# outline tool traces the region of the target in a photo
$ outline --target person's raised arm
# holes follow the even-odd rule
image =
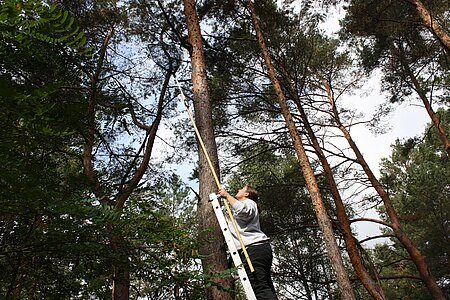
[[[230,194],[223,188],[223,187],[218,190],[220,191],[218,191],[221,196],[226,198],[227,201],[233,206],[238,200]]]

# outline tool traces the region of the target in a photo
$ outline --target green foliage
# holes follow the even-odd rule
[[[424,136],[402,141],[397,141],[393,147],[393,151],[390,159],[384,159],[382,166],[382,174],[383,182],[390,192],[393,203],[399,214],[404,229],[422,252],[433,275],[437,278],[438,282],[448,294],[449,290],[448,282],[450,277],[450,273],[448,257],[450,252],[448,232],[448,221],[450,217],[450,208],[449,204],[450,194],[449,190],[450,180],[450,161],[442,149],[436,131],[431,126],[425,130]],[[378,258],[386,267],[381,274],[391,274],[402,275],[406,274],[415,275],[417,272],[411,262],[407,259],[408,255],[403,248],[399,246],[397,241],[393,240],[393,245],[379,248]],[[397,283],[389,283],[390,288],[397,290],[396,295],[411,294],[411,291],[418,295],[422,293],[423,286],[419,281],[403,279]],[[450,122],[450,110],[438,110],[444,126],[448,130]],[[413,299],[423,299],[418,297]]]
[[[133,283],[140,287],[138,292],[140,296],[164,295],[168,300],[177,286],[185,293],[201,295],[205,284],[215,280],[202,274],[199,267],[194,260],[198,258],[194,214],[188,214],[192,209],[192,201],[188,201],[186,187],[180,185],[179,179],[172,175],[165,183],[159,183],[154,187],[147,187],[135,196],[124,211],[119,211],[112,207],[99,205],[98,200],[81,191],[83,181],[74,162],[48,155],[46,160],[30,160],[27,165],[28,173],[12,174],[23,178],[9,181],[5,178],[1,181],[0,204],[4,207],[0,216],[1,231],[0,272],[0,293],[5,296],[20,291],[53,298],[67,299],[79,294],[78,299],[85,299],[94,296],[101,298],[107,298],[109,294],[109,283],[113,265],[131,263],[130,270],[133,275]],[[111,252],[109,238],[112,230],[123,237],[122,252]],[[176,199],[182,200],[185,213],[183,220],[172,215],[172,208],[177,205]],[[172,186],[168,186],[172,181],[176,183]],[[172,196],[175,203],[170,202]],[[73,163],[71,169],[69,162]]]
[[[105,257],[98,256],[102,253],[109,253],[103,234],[103,226],[90,220],[98,217],[98,212],[87,210],[87,187],[82,175],[76,154],[72,146],[77,137],[72,134],[76,129],[73,121],[76,116],[70,114],[79,110],[78,104],[69,100],[77,100],[77,93],[68,94],[57,88],[62,81],[70,83],[73,77],[67,69],[61,67],[69,64],[58,64],[65,59],[50,51],[30,59],[30,53],[39,53],[39,46],[32,49],[19,49],[24,56],[2,56],[4,73],[0,78],[0,104],[2,108],[0,115],[0,170],[4,175],[0,180],[0,203],[2,210],[0,217],[0,279],[0,293],[7,298],[15,294],[46,295],[50,298],[61,299],[77,294],[97,274],[105,275],[110,265]]]
[[[41,1],[27,1],[5,0],[0,4],[0,37],[8,46],[25,47],[36,41],[40,41],[46,43],[63,45],[78,52],[80,54],[89,55],[90,49],[85,47],[87,40],[84,33],[80,31],[80,27],[75,25],[75,19],[69,15],[69,12],[62,9],[55,2],[48,5]],[[0,49],[0,54],[2,51],[5,43]]]
[[[40,1],[17,2],[1,1],[0,86],[0,171],[5,174],[0,179],[0,204],[2,208],[0,215],[0,298],[25,297],[56,299],[88,299],[93,297],[103,299],[110,297],[113,265],[128,266],[140,295],[159,295],[164,299],[170,298],[177,286],[201,299],[205,282],[213,282],[213,278],[201,274],[195,260],[199,257],[195,250],[197,238],[191,206],[186,206],[188,194],[178,177],[172,175],[168,184],[159,182],[144,186],[155,194],[148,202],[149,194],[138,194],[123,211],[109,205],[100,205],[100,201],[93,196],[92,187],[87,181],[83,172],[80,155],[84,141],[86,93],[87,71],[92,65],[85,55],[85,38],[71,14],[57,6],[48,6]],[[111,124],[124,115],[124,99],[117,89],[102,82],[96,95],[103,110],[98,112],[99,123]],[[107,164],[105,156],[98,155],[96,161],[102,181],[115,180],[123,173],[124,163]],[[122,252],[112,251],[112,237],[119,239]],[[111,130],[102,141],[106,143],[119,138]],[[110,184],[108,193],[117,192]],[[127,157],[134,152],[128,147]],[[182,207],[183,213],[174,212]],[[120,146],[110,146],[116,151]],[[154,113],[148,109],[147,116]]]
[[[366,1],[354,0],[349,2],[346,16],[342,22],[343,28],[341,34],[342,39],[348,41],[358,53],[362,65],[368,72],[380,67],[383,71],[383,82],[382,89],[388,92],[392,103],[410,100],[416,91],[411,78],[412,73],[417,79],[419,84],[425,93],[429,93],[429,98],[434,97],[434,101],[445,103],[446,97],[440,97],[441,93],[445,94],[449,84],[448,71],[449,65],[448,56],[440,44],[422,23],[413,5],[407,2],[389,0],[377,1]],[[434,1],[426,4],[435,19],[444,24],[445,17],[448,13],[448,1]]]
[[[0,170],[6,174],[0,181],[0,203],[3,208],[0,215],[1,239],[0,264],[1,276],[0,288],[1,294],[9,297],[16,292],[44,294],[51,298],[64,298],[77,292],[83,284],[83,279],[89,278],[93,270],[88,267],[83,267],[83,262],[98,257],[98,253],[105,253],[106,244],[101,240],[92,236],[92,232],[101,232],[101,229],[86,220],[96,217],[85,209],[83,190],[84,183],[80,176],[80,170],[72,157],[61,153],[68,141],[67,131],[61,131],[56,127],[51,126],[52,119],[43,113],[32,114],[32,110],[22,110],[31,104],[29,96],[25,105],[15,107],[16,112],[11,105],[4,106],[2,120],[7,120],[8,124],[2,123],[0,127],[2,138],[0,145]]]
[[[176,290],[183,295],[197,295],[198,299],[202,299],[205,286],[209,283],[214,283],[214,278],[202,273],[200,265],[198,264],[200,257],[197,251],[199,239],[195,217],[193,210],[195,203],[190,197],[189,189],[181,180],[179,176],[172,173],[167,176],[163,176],[153,185],[142,188],[132,198],[116,226],[120,228],[123,235],[127,240],[132,262],[131,270],[134,276],[133,284],[140,285],[139,296],[155,297],[159,294],[162,299],[170,299]]]

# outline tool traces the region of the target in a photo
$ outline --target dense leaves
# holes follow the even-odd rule
[[[0,126],[0,170],[5,175],[0,178],[0,203],[2,207],[0,218],[0,268],[1,272],[0,291],[2,297],[20,299],[26,296],[54,299],[86,299],[92,297],[104,299],[110,296],[113,266],[127,266],[133,274],[133,281],[142,286],[137,293],[141,295],[158,295],[162,300],[173,294],[176,285],[186,294],[196,293],[198,284],[206,279],[195,268],[195,228],[189,214],[183,215],[183,223],[165,206],[171,206],[190,211],[186,189],[175,176],[167,183],[164,178],[155,175],[151,183],[141,186],[155,192],[150,197],[141,191],[139,201],[133,201],[122,211],[101,203],[93,192],[91,183],[85,178],[81,158],[86,129],[90,125],[85,118],[89,69],[94,70],[99,56],[88,57],[83,54],[84,35],[68,11],[56,5],[48,6],[40,1],[28,2],[2,1],[1,57],[0,102],[2,106]],[[115,161],[99,155],[96,159],[98,174],[108,180],[121,180],[119,170],[129,171],[114,151],[129,147],[128,155],[132,157],[131,147],[113,144],[120,139],[114,135],[129,130],[122,111],[131,106],[123,105],[123,94],[117,92],[117,86],[100,83],[96,95],[100,104],[98,123],[107,131],[97,153],[119,158]],[[111,232],[120,239],[122,252],[112,251]],[[138,117],[142,120],[155,114],[147,111]],[[173,184],[174,188],[169,199],[162,195],[170,190]],[[121,131],[112,131],[118,119]],[[110,188],[107,193],[114,193],[116,189]],[[93,38],[89,45],[96,46]]]
[[[42,1],[23,1],[6,0],[2,2],[0,13],[0,24],[1,34],[3,42],[0,49],[4,48],[20,48],[28,46],[32,43],[38,41],[65,46],[67,50],[74,50],[82,54],[88,54],[90,49],[84,47],[87,40],[85,35],[76,24],[74,18],[70,16],[68,11],[63,9],[55,3],[49,5]]]
[[[192,163],[195,143],[189,123],[178,115],[177,89],[172,81],[162,82],[175,70],[185,92],[190,97],[190,70],[186,61],[189,51],[183,9],[179,1],[24,1],[0,0],[0,185],[0,298],[82,299],[111,297],[111,288],[118,266],[129,272],[130,297],[157,299],[205,299],[205,287],[216,285],[216,277],[230,274],[202,274],[198,244],[204,238],[194,219],[196,199],[179,176],[167,170],[164,164],[167,158]],[[275,253],[274,280],[281,296],[291,299],[334,299],[338,292],[305,185],[284,126],[274,92],[266,76],[247,11],[242,1],[198,1],[202,26],[215,128],[218,136],[222,173],[229,177],[230,191],[246,184],[254,185],[261,193],[260,207],[263,230],[272,238]],[[365,177],[361,189],[354,179],[362,173],[354,170],[354,160],[338,142],[323,81],[327,80],[338,99],[357,87],[363,73],[355,68],[358,64],[366,71],[383,70],[382,90],[389,92],[390,102],[403,102],[424,96],[434,105],[448,103],[448,57],[433,35],[424,27],[409,1],[355,1],[348,2],[340,41],[328,37],[318,28],[336,1],[285,1],[283,7],[273,1],[255,1],[271,54],[300,132],[304,131],[294,99],[298,96],[326,154],[330,160],[341,190],[350,199],[363,200],[357,191],[367,189]],[[383,183],[391,195],[405,229],[424,254],[431,271],[448,294],[449,271],[448,267],[449,173],[448,158],[440,147],[435,128],[430,126],[423,136],[395,143],[391,157],[382,163]],[[394,299],[409,295],[415,299],[430,299],[405,251],[395,239],[364,254],[364,261],[379,272],[388,297]],[[149,165],[123,205],[115,208],[116,201],[127,190],[142,162],[150,133],[159,117],[165,126],[157,135]],[[306,135],[302,134],[326,202],[330,218],[335,219],[321,167]],[[437,20],[445,27],[448,5],[445,1],[424,1]],[[82,159],[92,132],[92,178],[87,178]],[[345,125],[357,124],[357,114],[337,104]],[[442,110],[437,114],[448,131],[448,111]],[[179,132],[173,141],[167,128]],[[88,114],[89,100],[94,113]],[[365,300],[366,291],[357,291]]]
[[[419,17],[413,6],[406,1],[350,1],[347,9],[348,13],[343,22],[343,29],[342,33],[344,38],[354,42],[355,48],[359,53],[361,58],[361,64],[368,70],[372,70],[380,66],[383,71],[383,90],[389,92],[391,102],[401,102],[413,99],[412,95],[417,88],[412,81],[412,77],[417,78],[422,88],[435,102],[446,101],[447,96],[441,97],[441,91],[448,87],[448,69],[450,65],[448,56],[444,49],[429,31],[422,25]],[[444,1],[434,1],[426,4],[435,19],[444,24],[445,16],[448,12],[448,4]]]

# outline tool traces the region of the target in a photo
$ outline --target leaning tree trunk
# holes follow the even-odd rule
[[[403,52],[400,47],[394,47],[395,54],[397,55],[400,62],[403,68],[413,84],[413,88],[416,92],[421,100],[438,133],[438,135],[443,144],[444,148],[447,154],[450,159],[450,142],[444,126],[443,126],[439,117],[434,111],[424,89],[423,89],[416,76],[411,69],[407,61]]]
[[[414,6],[423,24],[438,40],[443,47],[449,57],[450,57],[450,36],[434,17],[424,4],[419,0],[406,0]]]
[[[372,296],[374,299],[381,300],[387,299],[383,290],[377,278],[374,280],[369,274],[365,267],[361,258],[356,240],[352,233],[348,216],[346,212],[345,207],[336,184],[331,167],[327,160],[325,155],[313,130],[301,103],[300,99],[293,86],[288,72],[284,66],[280,66],[286,79],[290,93],[300,113],[300,115],[307,133],[310,138],[313,147],[324,169],[325,177],[336,207],[336,213],[349,257],[356,274],[366,289]]]
[[[447,134],[444,127],[441,122],[439,117],[434,111],[432,107],[430,102],[427,97],[424,90],[421,87],[417,79],[409,69],[409,74],[415,88],[415,89],[422,101],[428,114],[432,121],[438,132],[438,135],[442,142],[445,150],[450,159],[450,142]]]
[[[336,207],[336,213],[349,257],[352,265],[358,278],[362,281],[361,282],[374,299],[381,300],[387,299],[381,286],[378,280],[371,277],[365,267],[361,258],[356,240],[352,233],[349,220],[341,197],[335,181],[331,167],[328,162],[310,125],[302,108],[301,109],[301,114],[304,121],[305,127],[312,142],[314,148],[324,169],[325,174],[328,187],[329,187]]]
[[[218,157],[212,121],[212,111],[210,102],[200,26],[194,0],[183,0],[184,6],[184,12],[186,19],[188,30],[188,41],[192,47],[191,52],[192,80],[194,105],[196,125],[215,170],[216,174],[219,174]],[[201,230],[208,231],[207,239],[200,247],[200,253],[203,257],[202,264],[205,274],[220,272],[228,268],[228,264],[226,253],[225,242],[216,218],[209,201],[209,194],[216,192],[218,188],[214,179],[213,174],[208,165],[206,157],[200,147],[198,148],[199,162],[199,192],[200,198],[198,203],[197,214],[198,222]],[[229,299],[233,299],[232,295],[222,289],[213,286],[207,289],[207,299]],[[224,279],[217,279],[217,284],[228,288],[232,287],[232,278],[226,278]]]
[[[248,5],[251,15],[257,38],[268,73],[270,79],[277,95],[278,101],[290,135],[293,141],[294,147],[313,203],[319,226],[323,233],[325,245],[333,268],[336,273],[337,283],[343,299],[356,299],[338,247],[331,223],[326,211],[315,176],[310,164],[302,141],[297,129],[291,113],[288,107],[285,96],[275,72],[260,26],[252,0],[248,0]]]
[[[444,300],[445,296],[433,277],[430,272],[424,258],[419,250],[409,238],[402,228],[396,211],[388,194],[376,177],[373,173],[356,144],[352,138],[349,131],[343,125],[340,119],[331,93],[331,88],[327,82],[326,86],[328,97],[332,107],[334,119],[356,156],[358,162],[362,167],[372,185],[380,196],[382,200],[391,223],[394,234],[408,252],[413,262],[418,270],[421,277],[433,298],[433,299]]]

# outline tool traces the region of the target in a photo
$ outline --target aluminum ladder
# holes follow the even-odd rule
[[[248,300],[257,300],[244,267],[236,246],[234,242],[226,220],[220,203],[216,194],[214,193],[209,195],[209,199],[212,206],[217,219],[226,242],[227,246],[232,258],[234,264],[237,269],[238,274],[243,288],[246,296]]]

